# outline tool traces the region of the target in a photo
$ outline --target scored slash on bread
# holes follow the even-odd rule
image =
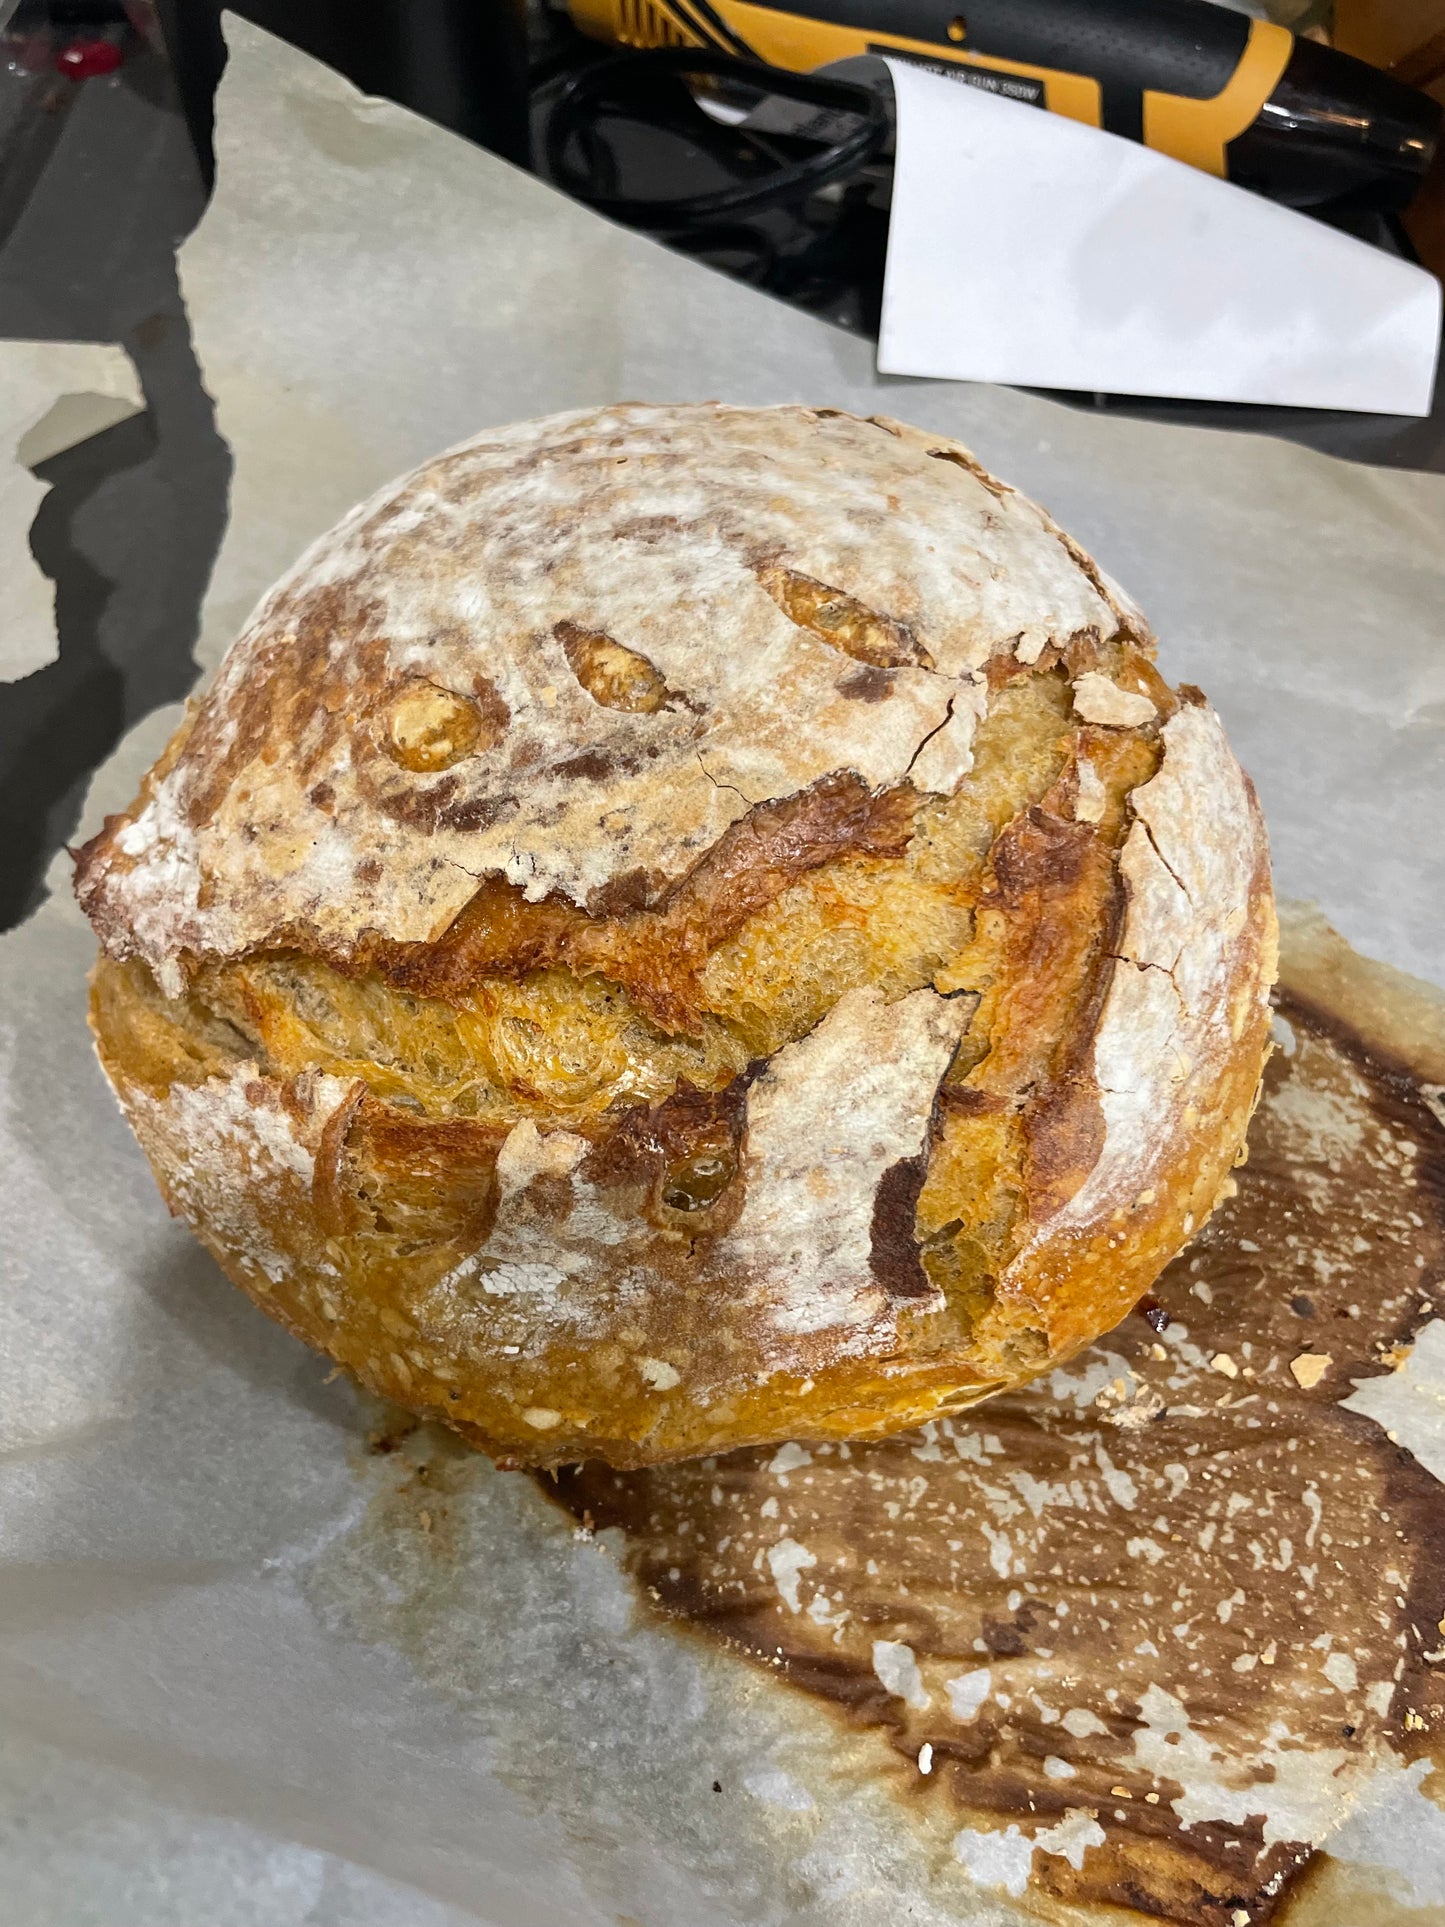
[[[642,1463],[772,1439],[879,1434],[961,1407],[1068,1354],[1119,1319],[1211,1209],[1240,1148],[1264,1057],[1275,942],[1267,853],[1257,802],[1204,698],[1162,683],[1142,616],[1043,512],[936,435],[826,410],[627,406],[519,424],[444,454],[356,510],[266,598],[131,807],[80,853],[76,889],[102,940],[92,1014],[103,1063],[169,1199],[259,1303],[370,1384],[513,1461]]]

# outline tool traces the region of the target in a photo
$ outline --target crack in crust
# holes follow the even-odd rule
[[[825,643],[865,665],[879,669],[897,669],[908,665],[934,671],[935,661],[904,623],[881,614],[853,596],[774,562],[757,569],[758,581],[791,621]]]
[[[342,967],[373,969],[397,987],[439,997],[464,992],[483,975],[516,974],[560,964],[579,975],[600,974],[625,987],[654,1021],[669,1030],[700,1032],[700,972],[711,953],[800,878],[841,858],[900,857],[912,837],[919,798],[909,785],[874,795],[852,772],[838,772],[799,795],[755,806],[733,824],[687,876],[653,896],[654,880],[638,873],[616,880],[601,919],[555,899],[534,905],[512,886],[494,880],[484,885],[437,944],[403,946],[372,943]]]

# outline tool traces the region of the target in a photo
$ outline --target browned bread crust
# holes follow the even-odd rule
[[[258,1303],[365,1382],[514,1462],[640,1464],[771,1439],[876,1435],[963,1407],[1066,1356],[1121,1318],[1212,1209],[1241,1147],[1265,1052],[1276,929],[1257,800],[1203,697],[1161,682],[1143,617],[1043,513],[942,437],[828,410],[631,406],[516,425],[445,454],[352,513],[264,601],[128,810],[80,852],[76,889],[102,940],[91,1013],[102,1061],[168,1200]]]

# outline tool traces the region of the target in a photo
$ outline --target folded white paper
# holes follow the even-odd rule
[[[1426,271],[1302,215],[1119,137],[964,84],[902,60],[889,59],[897,106],[897,156],[878,363],[882,372],[1057,388],[1420,415],[1429,413],[1440,334],[1441,288]]]

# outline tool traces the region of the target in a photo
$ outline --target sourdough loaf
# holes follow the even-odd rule
[[[441,1419],[505,1461],[647,1463],[779,1438],[863,1437],[913,1425],[1037,1373],[1118,1322],[1210,1212],[1240,1152],[1265,1053],[1276,938],[1265,837],[1255,797],[1204,697],[1165,685],[1141,614],[1042,511],[942,436],[831,410],[629,405],[555,417],[480,435],[381,492],[313,546],[259,608],[131,805],[80,852],[76,888],[101,940],[91,1015],[103,1065],[167,1198],[256,1302],[377,1392]]]

